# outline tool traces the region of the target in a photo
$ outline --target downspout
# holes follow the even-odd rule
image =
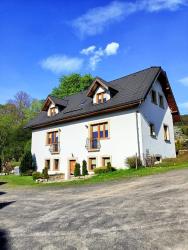
[[[138,156],[141,160],[141,156],[140,143],[140,134],[139,130],[138,117],[139,112],[140,113],[137,109],[135,113],[136,117],[136,123],[137,137],[137,142],[138,152]],[[140,102],[139,106],[140,106],[142,102]]]

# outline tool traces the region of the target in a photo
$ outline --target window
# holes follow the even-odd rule
[[[46,167],[49,171],[50,169],[50,160],[45,160],[45,169]]]
[[[54,169],[55,171],[59,170],[59,159],[54,159]]]
[[[163,96],[159,94],[159,106],[162,108],[164,108],[164,100]]]
[[[152,90],[151,95],[151,100],[153,103],[157,105],[157,96],[156,91]]]
[[[57,108],[53,107],[51,108],[50,109],[50,116],[52,116],[56,115],[56,109]]]
[[[108,163],[111,162],[110,157],[102,157],[102,166],[107,166]]]
[[[54,131],[52,132],[48,132],[47,135],[47,144],[49,145],[53,144],[57,144],[58,142],[58,131]]]
[[[156,138],[156,136],[155,125],[152,123],[150,123],[150,133],[151,137]]]
[[[92,125],[91,126],[91,138],[94,139],[104,139],[108,138],[109,134],[108,127],[108,123],[106,122],[107,123],[103,123]]]
[[[97,100],[96,101],[99,105],[99,103],[103,103],[106,102],[106,97],[103,95],[105,94],[103,91],[102,93],[98,93],[97,96]]]
[[[92,170],[95,168],[96,168],[96,158],[89,158],[89,169]]]
[[[164,125],[164,140],[168,142],[169,141],[170,141],[169,127],[166,125]]]

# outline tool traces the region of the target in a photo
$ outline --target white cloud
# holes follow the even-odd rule
[[[72,21],[72,25],[79,33],[82,37],[87,36],[91,36],[102,33],[105,28],[110,24],[119,21],[123,19],[127,16],[136,12],[141,11],[154,12],[164,10],[174,11],[184,5],[188,5],[188,0],[138,0],[136,1],[123,1],[113,1],[105,6],[94,8],[89,10],[86,13]]]
[[[188,86],[188,77],[187,77],[180,79],[179,82],[185,86]]]
[[[116,54],[119,47],[119,44],[115,42],[111,42],[113,43],[108,44],[105,49],[104,52],[105,50],[106,55],[110,56],[108,55],[112,55]]]
[[[145,9],[145,10],[150,12],[154,12],[162,10],[168,10],[172,11],[177,10],[180,6],[185,5],[187,4],[187,0],[143,0],[140,4],[141,9]]]
[[[85,55],[88,56],[89,56],[89,66],[92,70],[96,70],[95,69],[97,65],[102,59],[105,56],[111,56],[117,54],[117,52],[119,48],[119,43],[115,42],[110,42],[112,43],[107,44],[105,48],[104,49],[100,48],[97,49],[95,45],[93,45],[87,48],[82,49],[80,53]]]
[[[82,67],[83,63],[83,59],[75,57],[69,57],[65,55],[53,55],[41,61],[40,63],[42,67],[43,68],[51,71],[54,73],[72,72],[75,71],[79,70]]]
[[[80,53],[86,55],[92,54],[96,48],[96,46],[94,45],[91,46],[85,49],[82,49]]]

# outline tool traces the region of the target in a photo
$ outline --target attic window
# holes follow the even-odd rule
[[[151,95],[151,99],[152,103],[156,104],[157,106],[157,95],[155,90],[152,90]]]
[[[53,107],[51,108],[50,109],[50,116],[52,116],[56,115],[56,109],[57,108]]]
[[[102,93],[98,93],[97,96],[96,103],[98,103],[98,104],[106,102],[106,98],[104,94],[105,94],[103,91]]]

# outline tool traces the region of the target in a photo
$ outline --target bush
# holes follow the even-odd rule
[[[94,169],[94,173],[97,174],[101,174],[109,172],[107,168],[108,167],[98,167]]]
[[[178,155],[180,149],[181,150],[182,150],[184,146],[183,142],[181,140],[177,140],[175,144],[176,148],[176,152]]]
[[[109,173],[110,172],[116,171],[116,168],[112,167],[110,161],[107,165],[107,166],[102,167],[98,167],[94,169],[94,173],[97,174]]]
[[[36,180],[44,177],[42,173],[38,172],[36,172],[36,171],[32,173],[32,176],[33,180]]]
[[[182,128],[182,132],[186,135],[188,136],[188,126],[183,126]]]
[[[107,164],[107,168],[108,172],[111,172],[116,171],[116,168],[115,168],[111,166],[111,162],[108,162]]]
[[[11,165],[13,168],[17,166],[20,166],[20,162],[15,161],[11,161]]]
[[[137,167],[141,167],[142,166],[142,162],[140,158],[135,156],[131,156],[133,157],[128,157],[126,161],[126,162],[129,166],[131,168],[136,168],[136,166],[137,164]]]
[[[84,160],[83,159],[82,166],[82,174],[83,176],[88,175],[87,164],[88,163]]]
[[[81,175],[80,170],[80,165],[81,164],[77,163],[75,165],[74,174],[75,178],[76,177]]]
[[[47,179],[48,181],[49,177],[48,172],[48,168],[46,167],[45,167],[42,172],[44,179]]]

